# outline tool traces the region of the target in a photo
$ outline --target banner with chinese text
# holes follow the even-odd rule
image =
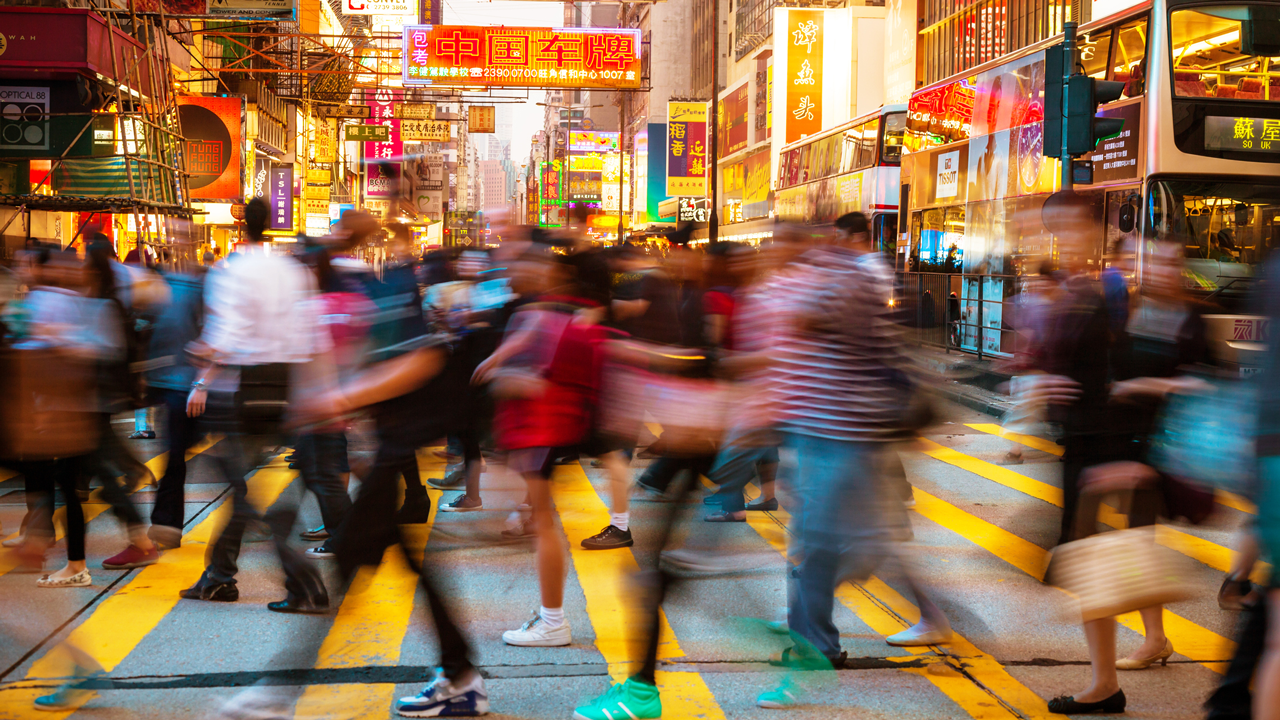
[[[789,143],[820,131],[822,127],[823,45],[824,10],[790,9],[787,14],[787,69],[785,78],[786,88],[786,125],[784,142]]]
[[[468,133],[496,133],[496,106],[488,105],[490,106],[473,105],[468,108]]]
[[[706,192],[707,132],[708,108],[705,102],[668,102],[668,132],[666,172],[667,177],[666,190],[668,196],[704,196]]]
[[[384,142],[364,142],[365,159],[368,163],[398,161],[402,153],[402,141],[400,135],[400,121],[394,118],[394,108],[396,104],[396,98],[390,90],[381,89],[376,91],[372,99],[367,103],[371,109],[371,116],[365,125],[382,125],[389,129],[389,139]]]
[[[747,144],[748,126],[747,117],[749,105],[748,98],[748,85],[744,82],[741,86],[730,92],[721,101],[718,106],[718,140],[721,158],[745,148]]]
[[[432,25],[405,25],[401,61],[405,84],[504,87],[640,88],[641,84],[641,30],[633,28],[560,28]]]

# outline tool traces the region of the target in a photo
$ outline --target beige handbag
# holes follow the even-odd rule
[[[1052,584],[1071,594],[1078,602],[1081,616],[1085,622],[1114,616],[1159,604],[1165,604],[1189,598],[1191,584],[1185,557],[1157,543],[1156,528],[1150,526],[1107,532],[1064,544],[1054,551],[1050,579]]]

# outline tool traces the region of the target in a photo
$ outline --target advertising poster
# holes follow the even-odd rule
[[[619,132],[577,131],[569,131],[569,150],[573,152],[618,152]]]
[[[366,167],[364,194],[366,199],[388,200],[396,197],[402,169],[398,163],[387,163],[369,162]]]
[[[747,117],[749,109],[748,87],[745,83],[732,91],[719,104],[718,140],[720,147],[720,156],[723,157],[745,148],[748,140],[748,124]]]
[[[770,154],[769,150],[762,150],[749,155],[744,162],[743,213],[744,220],[768,216],[769,210],[768,200],[770,185],[771,167]]]
[[[394,118],[397,97],[390,90],[378,89],[368,104],[371,110],[371,116],[365,125],[381,125],[388,128],[389,140],[381,142],[364,142],[364,156],[367,162],[388,161],[398,161],[403,151],[402,140],[400,136],[400,121]]]
[[[242,129],[244,106],[244,97],[207,97],[183,96],[177,98],[180,121],[186,140],[186,165],[189,175],[189,187],[193,200],[217,202],[242,201],[244,189],[243,172],[244,144]]]
[[[786,126],[784,142],[789,143],[820,131],[822,127],[823,54],[824,50],[823,35],[824,11],[792,9],[787,12],[788,23],[786,41],[788,45],[786,82]]]
[[[455,86],[635,89],[641,87],[641,31],[637,28],[572,28],[430,25],[405,25],[403,32],[401,63],[404,83],[418,85],[451,85]]]
[[[668,131],[666,161],[666,195],[671,196],[704,196],[706,192],[707,122],[708,118],[707,104],[702,102],[668,102]]]
[[[417,0],[343,0],[342,9],[342,15],[381,15],[404,16],[416,16],[418,12]]]

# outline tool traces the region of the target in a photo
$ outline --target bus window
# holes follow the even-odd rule
[[[790,153],[788,165],[788,179],[787,186],[796,186],[800,181],[800,149],[793,149]]]
[[[1131,22],[1118,29],[1112,57],[1112,80],[1126,83],[1122,98],[1130,98],[1142,95],[1145,91],[1145,64],[1147,25],[1146,17]]]
[[[855,130],[859,133],[859,144],[858,161],[856,167],[860,169],[875,165],[876,148],[879,131],[879,118],[860,124]]]
[[[1092,32],[1081,40],[1079,55],[1080,70],[1086,75],[1102,80],[1106,79],[1108,56],[1110,48],[1111,29],[1105,29]]]
[[[797,171],[795,175],[795,184],[808,182],[812,178],[811,171],[811,152],[812,144],[806,144],[797,149],[798,154],[796,161]]]
[[[1177,239],[1185,245],[1187,287],[1202,294],[1213,293],[1215,302],[1226,304],[1242,301],[1253,279],[1261,274],[1261,266],[1280,242],[1280,184],[1212,182],[1188,180],[1157,180],[1150,184],[1147,206],[1146,236],[1150,239]]]
[[[880,155],[880,163],[886,165],[900,165],[904,135],[906,128],[906,113],[893,113],[885,115],[884,137]]]
[[[841,157],[840,172],[845,173],[853,171],[856,167],[859,135],[857,128],[842,133]]]
[[[1280,18],[1274,8],[1258,5],[1214,5],[1172,11],[1171,31],[1174,95],[1185,97],[1207,97],[1280,101],[1280,64],[1274,58],[1280,55]]]
[[[888,260],[892,262],[896,258],[898,214],[883,213],[875,216],[873,222],[873,226],[875,247],[886,255]]]

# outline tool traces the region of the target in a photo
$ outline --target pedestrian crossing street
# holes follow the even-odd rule
[[[0,624],[22,624],[30,607],[47,604],[37,638],[0,653],[0,718],[179,717],[182,702],[207,711],[235,693],[234,671],[286,670],[261,666],[292,633],[324,633],[310,665],[333,673],[305,683],[295,718],[387,718],[394,697],[417,690],[422,681],[391,670],[431,664],[436,651],[415,578],[396,547],[379,568],[362,570],[334,613],[323,617],[275,616],[258,601],[284,597],[269,544],[245,546],[241,601],[232,606],[179,600],[177,592],[195,582],[203,568],[205,548],[230,509],[217,495],[225,486],[188,485],[192,513],[180,548],[166,553],[159,564],[129,572],[103,572],[95,547],[113,548],[123,536],[99,504],[86,505],[95,587],[51,597],[10,565],[0,565],[0,587],[17,611]],[[1062,503],[1055,443],[1007,432],[957,408],[961,420],[931,429],[901,455],[914,490],[915,569],[951,619],[957,636],[949,646],[893,649],[881,641],[916,622],[919,612],[894,574],[840,587],[836,620],[854,666],[814,696],[819,717],[1047,718],[1046,699],[1087,685],[1087,656],[1079,627],[1064,616],[1065,594],[1041,584]],[[569,717],[575,704],[635,671],[634,575],[644,554],[644,524],[658,511],[647,502],[632,505],[637,548],[602,552],[582,551],[579,542],[609,524],[607,482],[584,461],[559,466],[555,481],[557,514],[572,558],[565,608],[575,635],[571,648],[511,648],[500,644],[500,631],[518,626],[537,603],[536,573],[528,547],[480,542],[522,495],[516,482],[492,483],[500,468],[484,476],[487,513],[433,513],[428,523],[413,527],[411,554],[427,551],[448,574],[457,610],[488,680],[494,713],[523,717]],[[686,530],[690,547],[715,534],[729,539],[725,552],[776,551],[776,563],[759,572],[696,580],[669,596],[659,656],[664,718],[708,718],[769,714],[751,704],[756,694],[775,685],[780,671],[763,664],[771,649],[735,617],[771,618],[784,599],[787,512],[751,513],[746,525],[713,525],[697,521],[700,504]],[[1200,705],[1233,652],[1233,615],[1219,610],[1214,595],[1232,556],[1232,532],[1253,510],[1241,498],[1221,495],[1215,524],[1205,527],[1160,527],[1160,541],[1196,561],[1197,599],[1165,610],[1166,632],[1177,652],[1170,667],[1122,676],[1133,717],[1201,717]],[[35,711],[30,703],[70,670],[57,642],[63,638],[91,654],[125,689],[106,690],[79,709],[55,713]],[[251,500],[261,509],[278,499],[296,476],[279,457],[252,475]],[[1121,657],[1131,651],[1144,629],[1136,613],[1121,618]],[[993,462],[1016,444],[1026,449],[1026,465],[1002,466]],[[423,477],[441,477],[444,465],[425,450],[419,457]],[[19,505],[0,505],[0,520],[12,531],[22,515]],[[1101,519],[1118,528],[1125,519],[1112,507]],[[179,690],[146,689],[158,677]],[[165,461],[160,455],[147,464],[159,476]],[[217,441],[210,439],[190,452],[196,457]],[[433,509],[443,493],[432,489]]]

